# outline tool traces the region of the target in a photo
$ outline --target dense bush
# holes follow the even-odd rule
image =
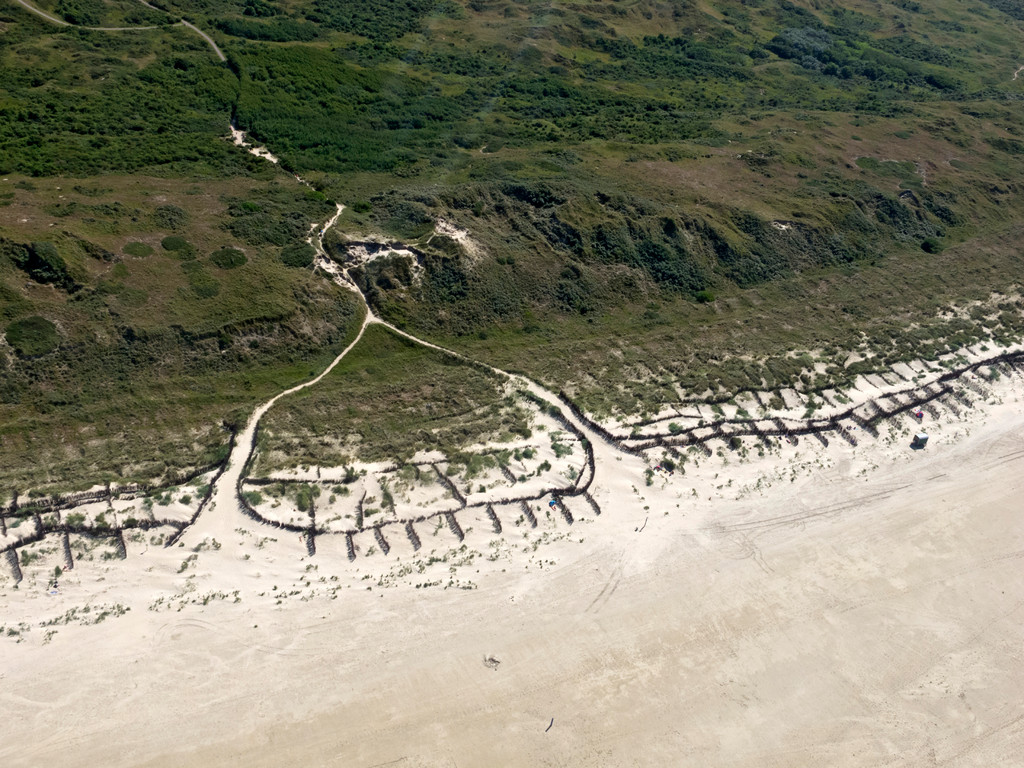
[[[6,340],[21,357],[32,357],[45,354],[55,349],[59,341],[56,326],[48,320],[39,316],[32,316],[11,322],[6,329]]]
[[[314,0],[314,9],[307,15],[311,20],[327,27],[358,35],[379,41],[393,40],[418,29],[422,19],[438,5],[438,0],[348,0],[342,3],[335,0]]]
[[[191,246],[186,239],[180,236],[169,236],[161,239],[161,245],[164,250],[173,252],[184,251],[188,250]]]
[[[211,253],[210,260],[215,266],[226,270],[236,268],[243,265],[247,262],[247,258],[243,252],[234,248],[223,248]]]
[[[70,293],[78,290],[80,286],[69,273],[65,262],[58,252],[56,246],[50,242],[36,242],[26,245],[0,238],[0,251],[6,254],[13,264],[37,282],[54,285]]]
[[[918,62],[936,60],[942,64],[953,64],[952,60],[936,51],[935,56],[927,56],[928,45],[909,45],[884,41],[880,45],[893,53],[872,46],[870,38],[864,38],[850,31],[837,28],[826,29],[818,26],[805,26],[784,30],[767,44],[767,48],[781,58],[797,61],[803,68],[840,78],[863,77],[870,81],[898,86],[909,85],[932,88],[942,91],[958,91],[963,85],[951,72]]]
[[[0,60],[4,69],[5,102],[0,107],[0,172],[7,174],[88,176],[103,172],[127,172],[143,169],[209,171],[246,170],[256,161],[221,140],[237,95],[238,80],[227,67],[213,63],[208,50],[179,50],[170,55],[158,45],[154,61],[138,66],[154,53],[154,40],[146,35],[118,35],[74,29],[54,33],[45,25],[42,33],[54,35],[61,66],[53,66],[32,43],[7,32],[0,41]],[[6,25],[24,34],[33,24],[20,22]]]
[[[71,24],[87,26],[96,26],[100,24],[104,15],[104,4],[102,0],[59,0],[55,8],[56,14]]]
[[[667,288],[678,291],[694,293],[704,288],[707,284],[708,279],[699,265],[687,253],[681,243],[673,243],[669,246],[658,241],[646,240],[640,243],[638,251],[639,261],[647,270],[655,281]]]
[[[189,218],[187,212],[175,205],[162,205],[155,210],[153,216],[155,226],[161,229],[178,230],[183,228],[187,225]]]
[[[86,256],[105,262],[113,262],[116,257],[113,253],[99,245],[90,241],[79,238],[76,242],[77,245]]]
[[[127,254],[139,258],[144,258],[152,255],[153,251],[152,247],[144,243],[134,241],[126,243],[122,250]]]
[[[316,252],[312,246],[304,242],[299,242],[288,246],[282,249],[280,256],[281,261],[287,266],[291,267],[302,268],[310,267],[313,263]]]
[[[307,42],[317,39],[320,33],[319,28],[314,24],[287,18],[264,21],[255,21],[247,19],[221,19],[216,22],[216,27],[226,34],[247,39],[277,42]]]
[[[981,0],[986,4],[1004,13],[1012,18],[1019,20],[1024,20],[1024,8],[1018,0]]]

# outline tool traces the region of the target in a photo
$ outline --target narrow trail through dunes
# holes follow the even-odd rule
[[[314,269],[322,272],[338,285],[352,291],[359,297],[364,313],[363,321],[354,340],[318,376],[278,394],[255,409],[242,432],[235,441],[224,472],[216,479],[211,501],[185,533],[190,540],[201,540],[206,537],[227,536],[236,526],[239,518],[243,513],[240,500],[241,486],[254,454],[260,420],[281,398],[315,385],[328,375],[360,341],[367,327],[374,324],[383,326],[393,333],[426,348],[431,349],[470,365],[481,367],[512,382],[516,387],[526,391],[558,411],[586,437],[595,453],[594,459],[603,461],[621,453],[615,447],[600,439],[587,421],[571,411],[566,413],[557,395],[525,377],[507,372],[415,336],[381,319],[374,314],[364,295],[346,269],[334,262],[327,254],[323,244],[325,236],[337,222],[344,210],[344,205],[336,203],[336,213],[321,227],[313,226],[307,241],[315,250]],[[256,156],[276,163],[277,159],[265,148],[251,144],[241,130],[232,125],[230,129],[234,143]],[[308,182],[296,176],[301,183],[313,187]]]
[[[90,31],[113,32],[143,31],[160,29],[161,25],[119,27],[89,26],[74,24],[52,15],[36,7],[25,0],[14,0],[20,5],[30,12],[56,25],[67,27],[76,27]],[[210,36],[199,28],[184,19],[176,21],[165,26],[180,26],[188,28],[200,36],[211,48],[220,61],[226,61],[226,57]],[[141,4],[157,12],[166,12],[144,0],[138,0]]]
[[[254,451],[256,431],[263,416],[281,398],[314,385],[327,376],[360,341],[367,327],[373,320],[370,314],[366,314],[355,338],[318,376],[280,393],[258,407],[250,417],[245,428],[236,440],[225,470],[217,480],[212,497],[212,501],[196,521],[190,534],[204,536],[223,536],[234,527],[223,513],[228,510],[240,511],[238,497],[238,488]],[[224,523],[228,523],[227,527],[217,524],[217,519]],[[219,514],[214,515],[214,510],[218,510]]]
[[[182,19],[179,23],[183,26],[193,31],[206,41],[220,61],[226,61],[226,57],[210,36],[208,34],[186,20]]]

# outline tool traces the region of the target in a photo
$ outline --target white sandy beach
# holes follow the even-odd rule
[[[295,534],[244,524],[220,516],[198,530],[218,531],[218,542],[186,535],[184,548],[128,544],[128,559],[81,562],[61,579],[59,595],[45,589],[56,559],[28,566],[17,590],[7,575],[0,576],[0,623],[22,633],[0,639],[0,764],[7,766],[540,766],[922,766],[1011,766],[1024,754],[1024,632],[1024,382],[1017,374],[994,384],[987,402],[927,424],[933,439],[925,451],[910,451],[904,435],[916,425],[905,415],[855,447],[834,439],[828,449],[809,439],[762,458],[712,457],[646,487],[643,461],[605,447],[599,451],[594,495],[604,512],[599,518],[575,507],[572,527],[537,503],[538,529],[518,525],[505,510],[501,535],[467,519],[465,549],[445,530],[421,529],[422,551],[396,540],[390,554],[363,555],[350,564],[339,537],[319,537],[313,558]]]

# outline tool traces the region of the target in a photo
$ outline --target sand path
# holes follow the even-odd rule
[[[211,506],[190,533],[195,541],[223,532],[221,549],[151,547],[128,560],[87,563],[67,577],[60,595],[3,581],[3,624],[33,626],[23,644],[6,637],[0,664],[0,763],[6,766],[355,766],[776,766],[1015,766],[1024,750],[1024,665],[1020,628],[1024,613],[1024,407],[1019,374],[992,383],[993,394],[963,417],[939,424],[928,450],[915,453],[879,440],[768,456],[761,465],[710,459],[675,481],[647,489],[632,459],[609,449],[597,491],[611,514],[541,547],[459,566],[438,562],[417,577],[414,559],[306,558],[301,543],[288,536],[267,547],[251,533],[230,538],[237,481],[248,453],[233,455]],[[477,590],[378,586],[381,572],[411,566],[411,579],[433,579],[454,567],[477,582]],[[83,604],[93,609],[122,603],[130,612],[97,624],[58,620]],[[773,480],[756,493],[724,493],[725,478],[752,481],[758,472]],[[337,219],[342,209],[312,238],[321,264],[323,235]],[[256,409],[248,430],[286,391]],[[44,641],[42,621],[52,619],[59,631]],[[367,310],[361,328],[379,320]]]
[[[612,490],[620,509],[586,530],[584,543],[565,539],[541,550],[555,567],[526,566],[526,556],[479,565],[478,590],[369,589],[347,562],[294,557],[302,548],[282,540],[273,553],[253,546],[203,553],[195,577],[173,576],[175,564],[189,551],[152,550],[144,560],[112,563],[103,582],[82,582],[94,605],[124,602],[133,608],[125,617],[89,627],[62,627],[50,643],[5,644],[0,674],[0,760],[6,766],[277,766],[636,765],[727,766],[1013,766],[1024,747],[1023,675],[1020,626],[1024,613],[1024,528],[1019,501],[1024,489],[1024,407],[1010,386],[1005,404],[977,408],[965,434],[911,456],[896,453],[865,474],[848,461],[813,471],[752,499],[687,502],[677,511],[672,491],[632,502],[627,488]],[[204,591],[241,589],[241,600],[146,610],[175,577]],[[308,580],[310,563],[350,584],[335,601],[322,596],[277,602],[258,593],[282,593]],[[5,597],[7,620],[62,613],[64,606],[23,590]],[[645,514],[651,519],[643,535],[634,530]]]
[[[211,36],[186,20],[182,19],[180,22],[181,25],[193,31],[206,41],[220,61],[226,61],[226,57],[214,41]]]
[[[470,364],[483,366],[493,373],[509,380],[518,388],[525,390],[559,410],[590,442],[595,461],[595,478],[613,458],[624,460],[638,470],[644,465],[642,459],[616,449],[597,436],[588,424],[564,407],[556,395],[533,381],[480,362],[404,331],[376,316],[356,283],[345,269],[330,259],[323,245],[325,236],[337,222],[344,210],[344,205],[336,204],[335,214],[321,227],[313,226],[307,241],[315,250],[314,269],[322,272],[337,284],[354,292],[359,297],[364,316],[355,339],[316,377],[278,394],[255,409],[242,432],[237,435],[224,472],[218,477],[209,503],[203,508],[192,526],[179,537],[186,545],[193,546],[207,538],[225,541],[246,522],[238,497],[245,471],[255,451],[255,438],[261,419],[281,398],[315,385],[331,372],[358,343],[369,325],[380,325],[395,334],[426,348],[434,350]],[[231,125],[232,141],[258,157],[277,163],[277,159],[265,148],[249,143],[244,132]],[[296,176],[299,181],[309,186],[308,182]]]
[[[199,541],[207,537],[227,537],[238,524],[242,515],[237,496],[239,485],[246,467],[253,452],[255,435],[262,417],[282,398],[317,384],[333,370],[360,341],[366,329],[371,323],[378,322],[363,299],[365,313],[355,338],[331,362],[319,375],[279,393],[256,408],[250,416],[243,431],[237,435],[225,470],[217,480],[209,503],[186,534],[188,541]],[[324,235],[335,225],[345,207],[337,203],[335,214],[319,230],[314,226],[308,241],[315,249],[317,263],[328,261],[323,245]],[[331,277],[350,289],[358,290],[348,277],[332,273]],[[259,156],[259,148],[249,148],[250,152]],[[244,141],[235,141],[245,147]]]
[[[20,5],[32,13],[52,23],[65,27],[76,26],[86,30],[106,32],[140,31],[160,29],[160,26],[105,27],[101,26],[95,26],[75,25],[54,16],[36,7],[25,0],[14,0]],[[226,57],[209,35],[194,25],[182,19],[166,26],[182,26],[188,28],[200,36],[211,48],[220,61],[226,61]],[[141,4],[155,11],[166,12],[143,0],[138,0]]]

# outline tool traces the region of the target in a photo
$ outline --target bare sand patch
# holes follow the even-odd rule
[[[583,498],[567,499],[574,524],[551,512],[546,499],[520,504],[494,505],[501,534],[484,508],[462,519],[464,540],[455,540],[442,518],[417,524],[420,548],[393,525],[386,557],[370,529],[358,533],[359,558],[347,561],[345,536],[321,536],[313,558],[293,532],[242,528],[168,549],[129,541],[129,559],[98,559],[63,575],[57,595],[46,589],[52,563],[28,563],[20,587],[0,575],[3,637],[0,659],[0,760],[5,766],[371,765],[727,765],[742,766],[1013,765],[1024,750],[1020,624],[1024,602],[1024,530],[1020,500],[1024,487],[1024,411],[1018,374],[991,383],[972,408],[940,409],[927,450],[910,451],[906,433],[918,424],[910,415],[897,416],[855,446],[834,438],[828,447],[808,438],[755,451],[693,456],[674,476],[657,472],[647,486],[645,460],[596,447],[599,470],[592,493],[603,513],[587,515]]]

